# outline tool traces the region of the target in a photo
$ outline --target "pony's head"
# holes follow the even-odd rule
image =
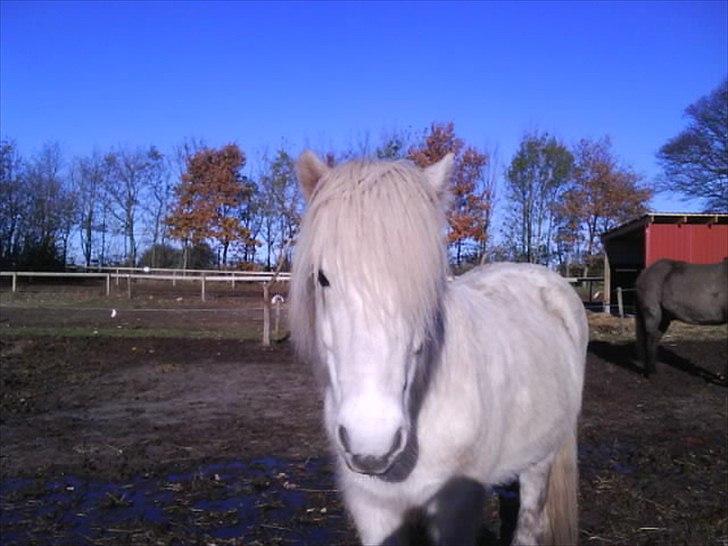
[[[443,241],[445,189],[453,167],[452,154],[423,170],[406,161],[388,162],[354,161],[330,168],[308,151],[297,162],[297,175],[308,204],[297,242],[293,266],[290,322],[294,342],[300,357],[313,363],[326,383],[329,432],[350,469],[369,474],[383,474],[394,464],[411,439],[417,384],[441,324],[441,296],[445,285],[447,262]]]

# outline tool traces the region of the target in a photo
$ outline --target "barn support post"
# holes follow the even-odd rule
[[[270,308],[269,285],[269,281],[263,282],[263,323],[262,346],[270,346],[271,342],[270,335]]]
[[[611,301],[611,274],[609,261],[608,254],[605,247],[604,258],[604,276],[603,283],[604,287],[603,292],[603,313],[610,313]]]
[[[623,296],[622,288],[621,287],[617,287],[616,289],[617,297],[618,313],[620,318],[624,318]]]

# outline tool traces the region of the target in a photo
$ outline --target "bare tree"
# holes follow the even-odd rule
[[[168,227],[165,220],[169,212],[173,196],[173,187],[170,174],[170,164],[166,161],[158,161],[151,164],[149,176],[149,198],[145,202],[143,209],[150,217],[151,239],[151,247],[152,251],[151,260],[152,267],[158,267],[157,252],[158,247],[165,245],[168,234]]]
[[[665,177],[660,184],[662,189],[681,193],[688,197],[704,199],[708,210],[724,211],[728,210],[728,79],[717,88],[688,107],[685,112],[690,121],[688,127],[675,137],[669,140],[659,151],[657,156],[665,172]]]
[[[108,165],[103,156],[97,152],[93,152],[90,156],[78,158],[74,161],[71,171],[71,179],[77,199],[78,225],[82,254],[87,267],[91,265],[92,260],[97,223],[101,215],[102,199],[104,186],[108,172]]]
[[[393,130],[395,131],[384,132],[381,136],[380,145],[375,149],[374,154],[378,159],[389,160],[396,160],[406,158],[410,149],[415,146],[415,139],[410,131],[403,131]]]
[[[21,227],[27,203],[27,199],[23,182],[23,161],[17,150],[16,144],[10,140],[0,142],[0,263],[9,264],[15,261],[20,251],[21,236]]]
[[[75,196],[68,186],[62,172],[63,164],[62,153],[58,144],[45,144],[38,153],[33,156],[23,169],[22,186],[25,202],[23,207],[20,236],[22,240],[22,249],[19,261],[25,264],[39,267],[63,265],[66,259],[68,240],[72,227],[75,222]]]
[[[290,264],[291,257],[288,243],[296,236],[302,213],[303,201],[296,179],[293,160],[286,150],[279,149],[272,160],[265,159],[266,166],[264,174],[260,178],[260,188],[263,205],[260,212],[262,216],[262,234],[266,248],[266,266],[269,270],[274,265],[272,259],[278,248],[278,253],[281,259]]]
[[[480,264],[485,263],[489,256],[489,245],[492,239],[491,228],[495,209],[497,202],[497,180],[500,167],[497,148],[486,153],[489,159],[488,163],[484,166],[482,176],[476,189],[476,195],[483,203],[487,203],[482,212],[481,223],[483,236],[479,243]]]
[[[124,149],[113,151],[106,156],[106,160],[109,170],[109,175],[107,179],[106,190],[113,204],[112,213],[119,223],[124,234],[126,259],[129,266],[134,266],[136,262],[137,248],[136,232],[142,200],[159,168],[164,159],[162,154],[153,146],[146,150],[140,148],[135,150]]]

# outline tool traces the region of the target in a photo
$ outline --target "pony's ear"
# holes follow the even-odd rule
[[[454,168],[454,155],[452,152],[447,154],[440,160],[424,169],[424,173],[432,187],[436,190],[438,194],[442,194],[447,190],[448,184],[452,176]]]
[[[324,163],[310,150],[305,150],[296,162],[296,173],[304,196],[308,201],[320,179],[330,168]]]

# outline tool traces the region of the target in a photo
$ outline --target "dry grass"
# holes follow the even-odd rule
[[[590,340],[595,341],[622,342],[634,341],[635,335],[634,317],[621,318],[606,314],[587,311],[590,330]],[[696,326],[675,321],[670,326],[663,339],[665,341],[680,341],[684,340],[703,341],[719,341],[724,340],[728,343],[728,326],[724,325],[712,326]]]

